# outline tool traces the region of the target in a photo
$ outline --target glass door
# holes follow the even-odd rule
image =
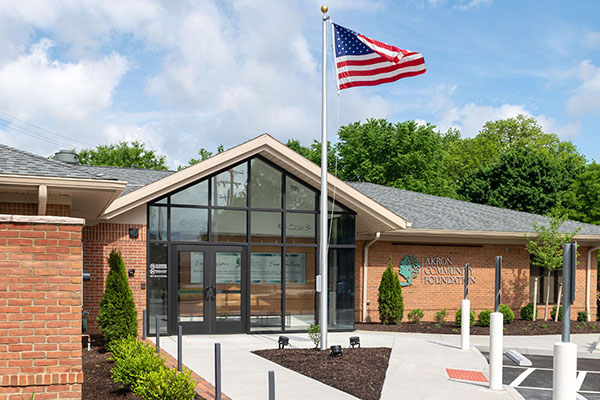
[[[244,248],[237,246],[211,246],[177,245],[174,251],[178,266],[177,273],[177,324],[182,324],[184,334],[203,333],[244,333],[244,300],[245,288],[243,284],[245,278],[244,265]]]

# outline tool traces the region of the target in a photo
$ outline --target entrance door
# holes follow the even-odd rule
[[[245,314],[243,305],[245,296],[245,289],[243,283],[245,279],[245,255],[244,248],[239,246],[212,246],[178,245],[174,250],[178,267],[177,280],[177,297],[178,321],[183,327],[183,333],[244,333]]]

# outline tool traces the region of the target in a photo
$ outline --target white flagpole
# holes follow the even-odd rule
[[[321,185],[320,208],[320,219],[319,254],[320,266],[319,270],[320,276],[320,308],[319,319],[321,336],[320,345],[321,350],[326,350],[328,346],[327,340],[328,324],[328,279],[327,260],[328,256],[327,245],[328,238],[327,231],[327,203],[328,199],[327,182],[327,132],[326,103],[327,99],[326,92],[326,59],[327,31],[327,21],[329,18],[326,14],[328,10],[328,6],[324,5],[320,8],[323,14],[322,23],[322,96],[321,147]]]

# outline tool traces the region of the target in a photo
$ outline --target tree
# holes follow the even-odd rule
[[[572,232],[561,232],[561,227],[567,218],[556,211],[547,217],[547,225],[543,225],[533,222],[533,228],[537,235],[532,238],[525,235],[527,242],[526,249],[532,256],[532,264],[545,270],[549,281],[552,272],[561,269],[563,264],[562,246],[567,243],[571,242],[580,229],[578,228]],[[549,290],[550,284],[546,288],[545,313],[545,321],[548,317]]]
[[[193,158],[188,161],[188,165],[184,166],[179,165],[177,169],[179,171],[190,166],[197,164],[211,157],[212,157],[213,153],[201,147],[198,153],[200,157],[199,159]],[[219,145],[217,148],[217,154],[221,153],[225,150],[224,149],[223,145]]]
[[[452,182],[445,175],[443,169],[443,136],[430,125],[420,125],[413,121],[393,124],[383,119],[369,119],[364,123],[358,122],[341,127],[338,134],[339,177],[345,180],[369,182],[418,192],[451,197],[455,196]]]
[[[100,306],[97,320],[100,330],[107,342],[126,337],[133,337],[137,336],[137,314],[133,297],[132,292],[129,286],[125,266],[120,251],[113,249],[109,256],[108,260],[110,268],[106,281],[105,292],[100,302]]]
[[[561,140],[557,135],[550,133],[544,133],[541,127],[534,118],[519,114],[517,117],[487,122],[476,137],[459,140],[456,140],[455,135],[450,135],[451,140],[445,144],[445,161],[444,166],[445,174],[460,187],[463,177],[472,171],[484,168],[495,162],[501,155],[515,150],[524,148],[548,154],[562,161],[576,162],[581,166],[586,162],[571,142]]]
[[[388,266],[382,276],[378,292],[378,306],[381,322],[384,324],[396,324],[402,320],[404,307],[403,302],[402,291],[399,279],[394,270],[391,256],[390,256]]]
[[[301,155],[321,167],[321,142],[316,140],[309,146],[305,146],[295,139],[289,139],[285,146],[287,146]],[[338,156],[336,152],[336,148],[328,141],[327,146],[327,152],[328,172],[337,176],[337,166],[336,160]]]
[[[543,151],[526,147],[515,149],[507,153],[502,154],[498,159],[490,164],[479,168],[467,174],[458,190],[459,195],[468,201],[515,210],[539,214],[548,214],[562,199],[574,178],[579,173],[580,165],[569,158],[561,159]]]
[[[86,165],[108,166],[121,167],[127,167],[147,169],[167,170],[166,159],[165,155],[159,155],[150,149],[146,149],[144,143],[137,141],[128,142],[124,141],[117,144],[104,145],[100,145],[93,149],[83,149],[78,153],[79,163]]]
[[[580,173],[576,176],[564,197],[562,203],[562,209],[569,219],[592,224],[600,224],[600,165],[595,162],[593,162],[583,167]]]

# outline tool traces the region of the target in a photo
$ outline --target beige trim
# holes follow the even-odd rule
[[[48,197],[48,193],[47,188],[45,185],[40,185],[38,191],[38,215],[45,215],[46,213],[46,209]]]
[[[119,198],[109,206],[101,218],[110,219],[127,211],[220,170],[255,155],[260,154],[289,172],[294,174],[318,190],[320,179],[320,167],[306,159],[269,135],[265,134],[254,139],[212,157],[197,164],[175,173]],[[334,176],[328,173],[328,194],[333,195],[334,187],[336,192],[336,199],[358,213],[363,214],[378,221],[381,226],[376,230],[387,231],[406,229],[407,221]]]
[[[425,229],[411,229],[382,233],[381,240],[392,241],[419,242],[460,243],[492,243],[515,244],[522,244],[526,242],[525,235],[534,238],[537,234],[534,232],[512,232],[490,231],[443,230]],[[581,245],[587,246],[594,245],[600,245],[600,235],[577,235],[574,239]],[[368,237],[357,235],[356,240],[368,240]]]
[[[0,214],[0,223],[19,223],[42,224],[72,225],[85,225],[85,220],[81,218],[64,217],[46,216],[30,216],[12,215]]]
[[[78,189],[83,190],[87,189],[102,190],[113,190],[121,192],[126,187],[127,183],[123,181],[69,178],[20,175],[8,175],[0,174],[0,185],[12,188],[21,188],[24,186],[36,186],[45,185],[51,188]]]

